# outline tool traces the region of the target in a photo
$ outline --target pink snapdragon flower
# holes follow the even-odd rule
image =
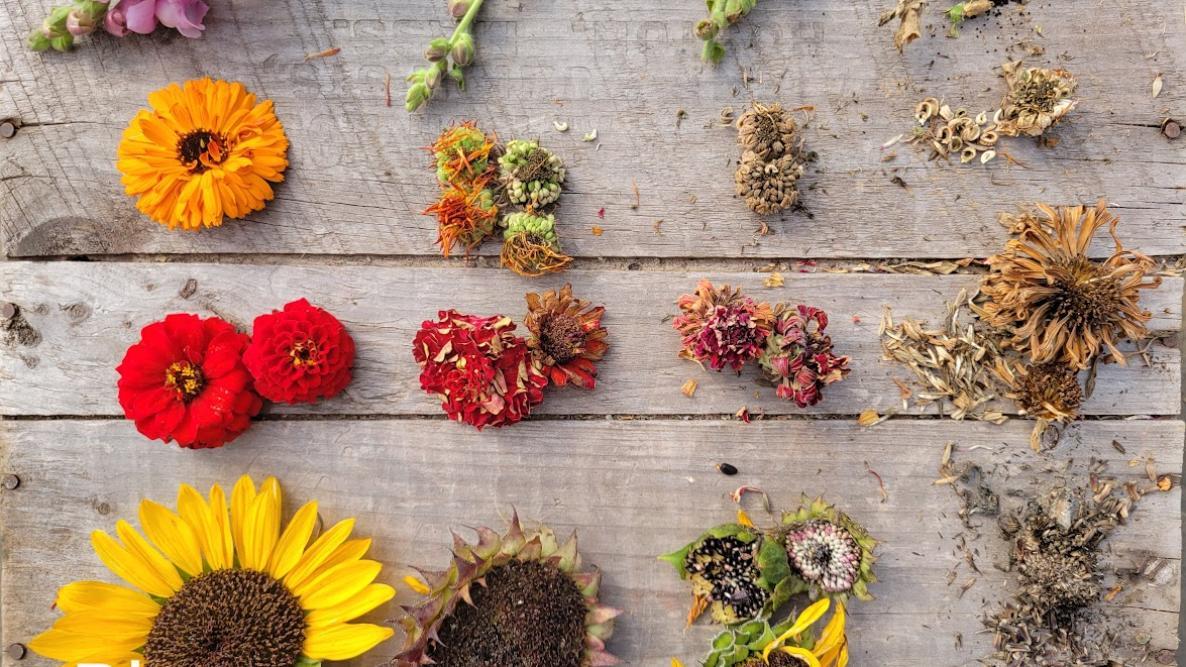
[[[104,22],[105,29],[111,34],[122,37],[129,33],[148,34],[156,29],[158,22],[167,27],[175,29],[184,36],[190,38],[199,38],[205,28],[202,22],[210,7],[201,0],[114,0],[108,10]]]

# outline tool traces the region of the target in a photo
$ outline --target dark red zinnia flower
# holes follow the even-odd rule
[[[676,302],[682,313],[673,320],[673,327],[681,333],[683,345],[680,356],[702,363],[707,362],[710,368],[720,371],[727,366],[739,373],[744,364],[759,355],[771,330],[771,307],[765,303],[759,303],[726,285],[717,289],[707,280],[701,280],[694,294],[681,295]]]
[[[262,406],[262,401],[252,388],[252,378],[243,363],[242,354],[249,340],[229,323],[217,317],[203,318],[190,314],[173,314],[143,328],[140,342],[129,347],[119,367],[118,397],[125,414],[147,438],[172,442],[186,448],[217,448],[233,440],[246,430]]]
[[[835,355],[832,350],[832,339],[825,333],[829,320],[823,310],[803,305],[792,308],[780,304],[775,308],[773,329],[759,358],[759,363],[770,379],[777,383],[777,396],[792,401],[799,407],[808,407],[821,401],[823,389],[826,385],[842,380],[849,372],[849,357]]]
[[[414,357],[421,367],[420,383],[424,390],[441,398],[442,407],[451,419],[469,424],[481,429],[486,426],[502,426],[518,422],[529,414],[531,407],[540,403],[548,380],[531,354],[524,339],[513,335],[515,325],[506,317],[479,317],[448,310],[438,312],[438,321],[424,321],[414,340]]]
[[[244,362],[254,378],[256,390],[265,398],[280,403],[310,403],[337,395],[349,384],[352,378],[351,369],[355,356],[354,342],[340,321],[323,309],[313,306],[304,298],[285,305],[283,310],[259,316],[254,321],[251,341],[244,354]]]

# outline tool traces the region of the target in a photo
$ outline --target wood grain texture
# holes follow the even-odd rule
[[[4,0],[0,5],[0,115],[23,125],[14,138],[0,141],[0,243],[9,257],[109,253],[285,253],[435,255],[435,222],[419,214],[436,188],[421,150],[444,125],[471,117],[503,137],[540,137],[568,161],[570,178],[559,215],[566,250],[584,257],[956,257],[991,255],[1006,238],[995,213],[1035,199],[1066,204],[1108,197],[1124,221],[1121,232],[1128,245],[1154,255],[1186,251],[1186,157],[1157,128],[1186,101],[1186,30],[1179,5],[1151,0],[1121,0],[1090,5],[1038,0],[968,23],[960,39],[945,39],[941,6],[932,7],[929,34],[900,56],[875,20],[889,0],[766,2],[727,33],[729,55],[718,68],[701,65],[691,28],[704,4],[607,1],[489,3],[477,26],[479,57],[466,92],[450,91],[413,116],[400,109],[404,75],[419,63],[427,39],[448,29],[440,0],[388,3],[330,0],[218,3],[201,42],[165,34],[121,40],[97,35],[72,54],[33,54],[24,49],[23,36],[39,22],[51,0]],[[259,95],[273,99],[292,141],[288,179],[267,211],[201,234],[170,234],[139,215],[121,191],[113,161],[121,131],[152,89],[204,74],[242,81]],[[1043,50],[1031,63],[1067,67],[1080,77],[1082,104],[1050,150],[1021,139],[1007,145],[1018,166],[999,160],[987,167],[931,163],[908,147],[880,150],[888,139],[911,130],[913,105],[929,94],[975,110],[998,106],[1004,85],[991,68],[1024,54],[1023,43]],[[804,181],[806,210],[771,219],[773,235],[756,237],[758,222],[732,194],[732,164],[737,155],[732,129],[712,125],[726,104],[739,112],[750,99],[815,106],[817,114],[804,136],[819,158]],[[336,57],[305,62],[305,54],[340,45]],[[384,78],[394,78],[394,107],[384,105]],[[1150,85],[1160,71],[1165,90],[1154,100]],[[593,128],[600,134],[597,145],[580,141]],[[573,130],[559,135],[552,121],[569,122]],[[641,194],[635,210],[632,182]]]
[[[714,282],[740,285],[756,298],[826,307],[838,353],[852,355],[852,375],[827,389],[824,402],[805,411],[775,397],[773,389],[759,385],[756,366],[740,375],[710,372],[677,357],[679,338],[669,322],[677,295],[693,289],[700,275],[680,272],[580,271],[542,281],[528,281],[492,269],[439,269],[362,266],[313,267],[254,265],[0,262],[0,300],[15,303],[36,334],[30,345],[9,334],[0,350],[0,414],[51,415],[118,415],[115,368],[142,327],[172,311],[220,315],[248,330],[254,317],[302,296],[338,315],[356,338],[359,350],[355,380],[342,397],[306,408],[273,407],[274,412],[326,414],[440,414],[437,402],[420,391],[410,343],[421,322],[445,306],[485,315],[502,313],[521,321],[525,311],[524,292],[573,281],[577,295],[609,306],[605,320],[612,344],[594,394],[575,389],[553,390],[538,412],[550,414],[733,414],[744,404],[754,413],[854,414],[864,409],[900,410],[900,393],[891,378],[911,379],[908,370],[881,360],[878,326],[883,305],[891,305],[896,317],[942,318],[944,299],[954,299],[961,287],[975,287],[977,276],[917,276],[874,274],[788,274],[783,288],[763,288],[764,274],[707,274]],[[1179,350],[1159,343],[1152,347],[1152,367],[1135,358],[1125,367],[1103,366],[1086,413],[1102,415],[1178,414],[1180,393]],[[1182,280],[1174,277],[1144,296],[1143,306],[1155,314],[1150,328],[1167,333],[1181,329]],[[690,377],[701,384],[692,400],[680,394],[680,386]]]
[[[1029,453],[1027,426],[895,421],[865,430],[837,421],[805,421],[743,425],[714,422],[576,422],[533,424],[491,433],[456,432],[442,439],[439,424],[412,420],[259,424],[234,445],[218,451],[189,452],[142,442],[116,421],[24,421],[0,424],[0,470],[21,476],[19,489],[0,492],[0,516],[5,546],[2,577],[3,642],[26,641],[56,616],[50,605],[54,588],[79,577],[109,579],[87,543],[90,530],[110,530],[118,517],[134,518],[139,497],[172,503],[179,481],[230,486],[238,473],[279,476],[290,511],[310,498],[318,498],[325,522],[357,515],[357,533],[375,537],[374,555],[388,566],[381,578],[397,585],[410,566],[434,568],[448,559],[449,528],[496,523],[515,506],[523,517],[548,522],[561,533],[578,530],[586,560],[604,570],[604,602],[627,610],[609,647],[630,666],[667,667],[669,655],[693,665],[714,628],[701,625],[682,631],[689,589],[654,556],[678,547],[713,523],[731,520],[733,508],[725,496],[740,484],[757,484],[781,507],[794,505],[802,494],[826,494],[882,539],[873,603],[853,603],[850,627],[854,666],[913,667],[925,655],[929,665],[974,665],[988,650],[991,638],[981,632],[980,617],[1008,593],[1011,577],[993,566],[1007,563],[1006,548],[991,519],[975,519],[983,536],[971,543],[982,573],[971,572],[954,542],[963,529],[951,489],[933,485],[945,441],[957,442],[956,460],[982,464],[1007,507],[1009,490],[1039,493],[1061,477],[1085,484],[1087,460],[1099,457],[1121,481],[1144,479],[1143,456],[1152,457],[1159,472],[1180,471],[1184,426],[1174,421],[1096,421],[1077,426],[1048,458]],[[1123,591],[1105,607],[1134,633],[1148,632],[1152,650],[1175,649],[1180,559],[1179,491],[1147,496],[1106,544],[1106,562],[1127,569],[1163,557],[1169,565],[1154,583],[1125,579]],[[355,665],[376,665],[396,651],[394,641]],[[739,467],[741,474],[726,478],[712,467],[723,459]],[[888,492],[884,503],[865,461],[883,477]],[[389,606],[373,617],[389,623],[396,611]],[[32,658],[20,664],[43,667],[47,662]],[[973,578],[977,581],[961,596],[960,587]],[[1123,456],[1110,443],[1115,440],[1128,450]]]

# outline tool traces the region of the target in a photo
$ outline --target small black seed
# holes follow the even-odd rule
[[[735,475],[738,473],[738,469],[734,466],[728,463],[719,463],[716,468],[723,474],[729,476]]]

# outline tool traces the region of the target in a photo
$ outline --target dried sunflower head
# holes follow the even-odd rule
[[[608,346],[605,340],[608,331],[600,323],[605,310],[603,306],[592,307],[587,301],[573,298],[571,284],[566,284],[560,291],[550,290],[542,294],[530,293],[526,295],[528,311],[524,324],[531,333],[527,343],[537,361],[553,384],[564,387],[569,381],[578,386],[590,389],[595,387],[597,370],[595,362],[602,359]]]
[[[1148,335],[1146,324],[1152,315],[1139,307],[1139,290],[1158,287],[1161,278],[1149,275],[1155,265],[1149,257],[1123,248],[1114,231],[1118,223],[1101,199],[1095,208],[1037,206],[1037,216],[1025,212],[1011,222],[1018,237],[1008,242],[1004,251],[987,259],[991,271],[981,282],[981,301],[973,306],[975,313],[991,325],[1010,332],[1013,346],[1028,350],[1031,363],[1063,362],[1073,370],[1086,369],[1103,346],[1117,363],[1124,364],[1124,355],[1115,347],[1119,338],[1141,339]],[[1107,224],[1115,242],[1115,252],[1103,261],[1088,258],[1087,248],[1096,231]]]
[[[478,655],[486,656],[483,664],[517,665],[521,667],[600,667],[619,663],[606,649],[605,642],[611,637],[618,610],[599,604],[600,571],[583,569],[575,537],[562,544],[547,526],[526,531],[514,515],[505,535],[489,528],[477,528],[478,542],[471,544],[454,534],[453,561],[445,571],[427,574],[426,599],[406,609],[407,615],[401,620],[406,635],[404,648],[393,660],[392,667],[416,667],[433,664],[472,664]]]
[[[452,184],[456,185],[470,183],[486,174],[491,167],[490,158],[495,142],[478,128],[473,120],[445,129],[429,149],[434,154],[434,161],[437,177],[442,185]]]
[[[1000,122],[1000,133],[1013,136],[1023,135],[1037,137],[1066,116],[1078,103],[1070,97],[1078,84],[1072,74],[1066,70],[1025,67],[1019,62],[1009,62],[1002,66],[1008,86],[1008,91],[1002,104]]]
[[[563,253],[555,229],[555,219],[553,215],[541,216],[526,212],[515,212],[504,217],[504,244],[500,256],[501,264],[518,274],[527,277],[535,277],[551,272],[562,271],[572,261],[571,257]]]
[[[738,141],[744,151],[752,152],[761,159],[767,161],[775,159],[787,154],[797,155],[802,142],[798,135],[798,126],[792,117],[784,112],[780,104],[776,103],[768,106],[756,102],[737,120],[738,134]]]
[[[831,338],[825,332],[828,322],[826,313],[820,309],[802,305],[793,308],[778,303],[773,314],[773,328],[758,359],[768,378],[777,383],[777,395],[781,398],[793,401],[800,407],[808,407],[821,401],[823,389],[826,385],[842,380],[850,372],[848,356],[838,356],[833,353]]]
[[[1033,365],[1018,364],[1010,365],[1001,359],[998,373],[1012,389],[1009,396],[1015,400],[1022,414],[1029,415],[1042,420],[1068,422],[1078,417],[1084,394],[1075,371],[1064,363],[1050,362]]]
[[[707,608],[714,622],[729,625],[749,620],[777,607],[790,596],[781,595],[780,585],[787,581],[789,573],[786,553],[777,540],[768,539],[757,529],[737,522],[714,527],[681,549],[659,557],[674,567],[681,578],[691,582],[693,602],[688,615],[688,623],[692,624]]]
[[[872,599],[867,586],[877,580],[872,570],[875,560],[873,551],[877,543],[861,525],[844,513],[820,499],[808,502],[806,497],[797,512],[783,514],[782,527],[789,564],[794,577],[800,582],[800,590],[809,592],[813,598],[826,597],[844,601],[851,595],[863,600]]]
[[[737,195],[744,198],[748,207],[756,213],[764,215],[784,210],[794,205],[798,200],[797,180],[801,177],[805,168],[796,155],[785,154],[770,161],[765,161],[754,152],[746,151],[742,156],[735,174],[735,191]]]
[[[559,198],[566,173],[563,163],[560,158],[534,141],[524,140],[512,140],[506,146],[505,152],[498,160],[500,171],[500,178],[505,186],[506,194],[512,204],[524,206],[529,210],[536,210],[551,204]]]
[[[676,302],[682,313],[673,320],[673,326],[681,334],[683,345],[679,356],[702,364],[706,362],[714,370],[721,370],[727,366],[738,372],[747,361],[758,357],[771,331],[773,313],[769,304],[759,303],[727,285],[717,289],[707,280],[701,280],[695,293],[682,295]]]

